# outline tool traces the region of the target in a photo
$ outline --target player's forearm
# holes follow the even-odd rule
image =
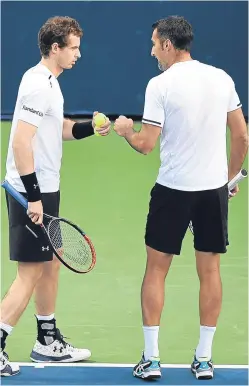
[[[138,152],[143,153],[141,154],[147,155],[152,150],[148,145],[145,139],[142,137],[140,132],[137,132],[133,130],[133,131],[128,134],[124,135],[126,140],[132,148]]]
[[[238,137],[231,137],[230,156],[228,172],[228,177],[230,181],[241,169],[248,150],[248,137],[247,132],[245,135]]]
[[[34,170],[34,161],[32,145],[32,140],[28,137],[22,138],[20,135],[16,135],[18,139],[14,138],[12,146],[13,147],[13,151],[16,167],[21,179],[27,194],[28,200],[30,202],[36,202],[41,200],[41,194],[39,185],[36,174]]]
[[[75,140],[74,136],[73,138],[72,130],[73,126],[75,123],[75,122],[69,119],[64,119],[63,124],[63,131],[62,136],[64,141],[73,140]]]
[[[25,139],[21,139],[13,141],[13,151],[15,162],[16,167],[18,172],[20,176],[22,176],[30,174],[34,172],[34,161],[32,145],[31,140],[23,138]]]
[[[63,140],[67,141],[69,140],[73,140],[77,139],[77,140],[85,138],[90,136],[94,134],[94,130],[92,125],[92,121],[89,121],[77,123],[73,121],[68,119],[64,119],[63,128]]]

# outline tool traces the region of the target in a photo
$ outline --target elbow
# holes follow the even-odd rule
[[[143,155],[147,155],[153,150],[151,149],[144,149],[142,152]]]
[[[245,131],[237,133],[232,133],[231,136],[231,140],[243,142],[244,143],[248,143],[249,136],[247,130],[245,130]]]
[[[249,145],[249,138],[247,133],[244,133],[244,134],[238,137],[237,140],[241,145],[242,146],[247,149]]]
[[[247,148],[249,147],[249,137],[248,133],[246,133],[244,138],[244,142]]]
[[[21,141],[14,138],[12,144],[12,148],[13,150],[17,150],[21,148],[22,147],[22,143]]]
[[[151,153],[154,148],[154,145],[151,143],[152,142],[144,139],[140,139],[139,144],[138,142],[137,150],[144,155],[149,155],[147,154]]]
[[[14,153],[19,152],[24,149],[26,148],[27,149],[31,147],[31,141],[29,141],[19,138],[14,137],[13,140],[12,144],[12,148]]]
[[[143,155],[147,155],[152,152],[153,148],[154,147],[147,144],[147,145],[144,144],[142,148],[142,151],[141,151]]]
[[[12,144],[12,148],[14,152],[19,150],[22,146],[20,141],[16,140],[15,139],[14,137]]]

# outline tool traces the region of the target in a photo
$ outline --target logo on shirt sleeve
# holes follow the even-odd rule
[[[22,109],[23,109],[37,115],[41,117],[43,117],[44,114],[38,110],[33,109],[33,108],[28,107],[24,105],[23,105]]]

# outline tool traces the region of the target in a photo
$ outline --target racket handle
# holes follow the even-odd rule
[[[25,208],[28,209],[28,203],[27,199],[12,186],[8,181],[4,180],[1,184],[2,187],[17,201]]]
[[[244,169],[242,169],[228,184],[228,190],[231,191],[239,182],[240,181],[245,178],[246,178],[248,174],[246,170]]]

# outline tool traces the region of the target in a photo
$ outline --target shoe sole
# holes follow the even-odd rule
[[[9,377],[17,375],[21,372],[20,371],[19,369],[17,372],[16,370],[13,374],[5,373],[0,373],[0,376],[3,377]]]
[[[211,379],[213,379],[213,373],[210,373],[210,371],[204,371],[200,373],[199,373],[195,370],[191,368],[191,372],[195,375],[196,379],[200,380],[202,379],[206,380]]]
[[[149,380],[162,378],[161,377],[161,372],[159,371],[154,371],[152,372],[145,372],[141,374],[141,376],[137,374],[135,373],[137,372],[133,372],[133,376],[137,378]]]
[[[62,360],[58,358],[57,360],[53,360],[51,357],[47,357],[37,353],[33,353],[35,354],[35,358],[31,356],[30,357],[31,360],[36,363],[72,363],[81,361],[89,359],[91,356],[91,355],[79,357],[77,358],[70,358],[62,359]]]

